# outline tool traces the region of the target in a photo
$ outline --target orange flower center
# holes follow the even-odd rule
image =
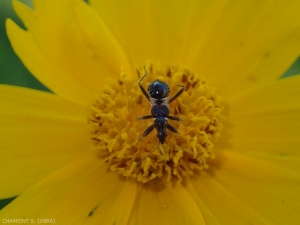
[[[204,79],[184,67],[171,65],[164,67],[155,64],[151,64],[144,68],[137,69],[137,79],[130,80],[125,74],[121,74],[117,82],[102,93],[93,105],[89,121],[91,128],[92,139],[94,143],[93,147],[102,158],[110,165],[110,169],[126,177],[132,177],[144,183],[157,178],[167,181],[176,180],[181,182],[184,177],[193,175],[195,171],[199,171],[208,167],[207,158],[214,158],[213,147],[219,136],[222,126],[220,121],[222,108],[218,97],[213,87],[209,86]],[[152,103],[145,97],[138,84],[146,69],[147,74],[141,83],[151,100],[147,87],[157,79],[162,83],[166,83],[170,89],[169,101],[184,85],[186,89],[173,101],[169,103],[167,99],[162,104],[169,109],[167,114],[162,110],[161,101],[155,101],[164,95],[159,95],[159,88],[151,86],[153,92],[158,91],[158,95],[153,94],[157,99],[152,99]],[[158,107],[158,111],[151,111],[153,107]],[[162,135],[166,140],[161,142]],[[149,117],[140,118],[148,114]],[[183,120],[175,119],[175,117]]]

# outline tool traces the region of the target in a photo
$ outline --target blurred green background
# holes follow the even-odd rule
[[[24,27],[20,20],[14,12],[11,4],[11,0],[0,0],[0,83],[4,84],[8,84],[27,87],[46,91],[50,91],[45,87],[30,74],[15,54],[12,49],[8,39],[6,35],[5,28],[5,22],[6,18],[11,18],[21,26]],[[284,77],[293,75],[300,74],[300,58],[283,74]],[[0,200],[0,209],[14,199],[12,198],[8,199]],[[32,0],[19,0],[22,2],[32,7]]]

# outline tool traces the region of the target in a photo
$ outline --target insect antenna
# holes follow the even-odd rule
[[[154,152],[159,148],[163,156],[164,155],[165,156],[166,155],[164,150],[163,150],[162,146],[160,142],[158,142],[158,144],[156,148],[150,152],[145,156],[138,162],[137,161],[137,165],[141,163],[141,162],[152,154],[154,153],[152,152]]]
[[[176,149],[176,148],[181,150],[189,154],[195,155],[192,153],[192,152],[185,149],[177,145],[178,146],[172,145],[171,145],[166,141],[165,143],[169,146],[175,149]]]

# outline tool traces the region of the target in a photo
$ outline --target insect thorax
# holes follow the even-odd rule
[[[166,97],[161,99],[157,99],[153,98],[150,97],[150,102],[152,107],[155,105],[167,105],[168,107],[169,101],[169,97]]]

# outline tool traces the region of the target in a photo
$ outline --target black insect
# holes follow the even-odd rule
[[[141,90],[145,96],[150,102],[152,107],[151,111],[151,115],[147,115],[137,118],[139,120],[144,120],[154,118],[154,123],[146,129],[139,140],[139,141],[153,131],[155,127],[157,131],[156,135],[159,140],[159,143],[164,144],[166,140],[167,134],[167,129],[176,134],[179,135],[178,131],[174,127],[167,123],[167,119],[178,121],[182,121],[182,119],[178,117],[172,116],[169,115],[169,109],[168,105],[176,99],[185,90],[185,86],[181,85],[177,85],[182,88],[169,100],[169,96],[170,90],[168,84],[157,79],[148,85],[148,94],[141,83],[147,75],[147,72],[145,68],[145,74],[141,78],[138,83]]]

